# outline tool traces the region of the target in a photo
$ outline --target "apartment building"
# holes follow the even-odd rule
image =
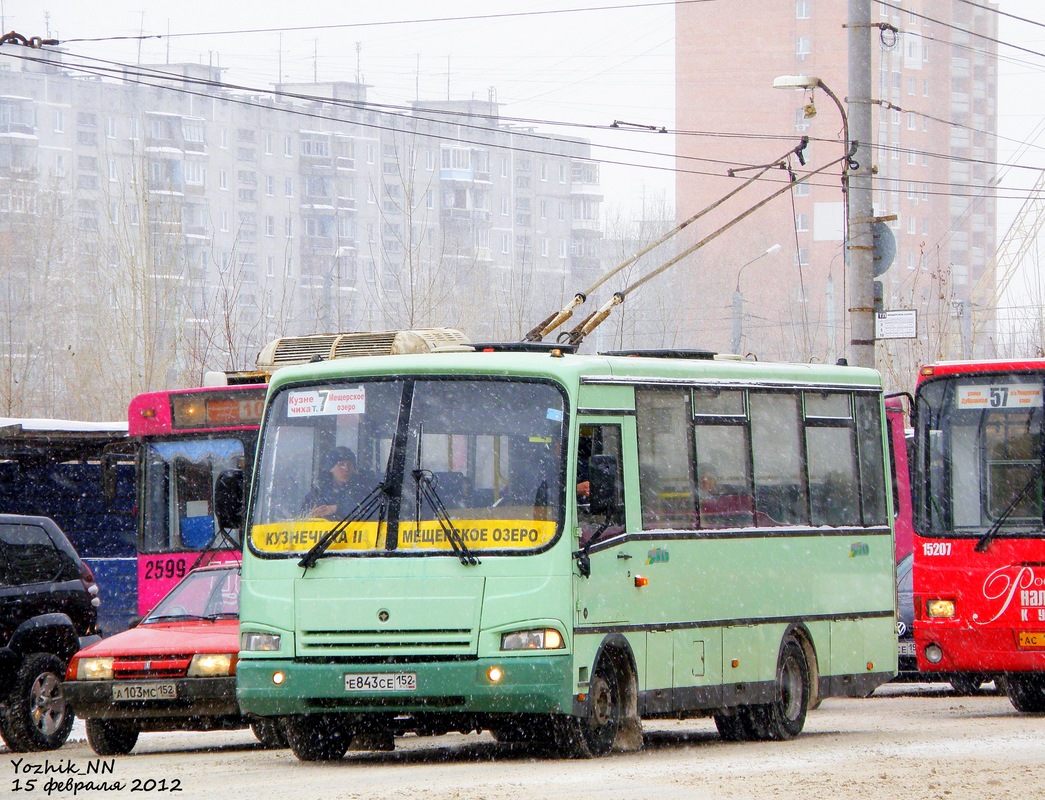
[[[992,295],[996,216],[994,197],[997,63],[995,6],[948,0],[905,1],[872,5],[874,213],[896,237],[895,261],[881,277],[883,308],[917,310],[919,334],[943,355],[958,356],[963,304],[974,293],[986,307]],[[725,195],[753,172],[747,167],[775,162],[807,136],[804,167],[793,154],[787,161],[796,174],[821,166],[844,155],[843,115],[826,93],[774,90],[774,79],[788,75],[816,76],[834,92],[845,111],[848,82],[847,4],[800,0],[736,0],[730,3],[679,4],[676,15],[678,166],[677,213],[681,220]],[[768,358],[833,360],[845,353],[847,313],[844,199],[839,166],[795,187],[700,251],[691,322],[712,348],[727,348],[737,329],[739,293],[740,351]],[[787,170],[773,170],[714,218],[700,221],[697,232],[703,235],[782,185]]]
[[[453,325],[476,338],[518,337],[574,293],[598,270],[600,196],[598,168],[587,142],[500,121],[495,101],[418,101],[408,108],[369,104],[366,85],[349,81],[278,85],[272,93],[235,90],[222,85],[220,68],[195,63],[131,67],[114,74],[63,61],[61,52],[16,50],[0,54],[0,238],[13,245],[4,256],[3,350],[25,367],[33,356],[32,310],[51,292],[91,299],[84,314],[101,317],[136,304],[140,324],[161,327],[163,341],[188,343],[160,383],[187,381],[207,349],[212,367],[249,366],[259,348],[272,337],[321,331]],[[56,242],[47,262],[56,275],[41,284],[41,251],[16,246],[27,240]]]

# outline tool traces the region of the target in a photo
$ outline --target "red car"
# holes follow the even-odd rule
[[[240,711],[236,700],[235,675],[239,639],[238,608],[240,581],[239,564],[228,562],[191,571],[137,626],[79,651],[69,663],[64,684],[65,696],[79,717],[85,719],[88,740],[94,752],[103,756],[130,753],[142,731],[237,729],[249,726],[265,746],[277,747],[287,745],[281,729],[273,721],[247,718]]]

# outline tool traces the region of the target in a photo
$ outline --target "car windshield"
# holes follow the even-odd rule
[[[916,522],[920,533],[931,535],[1039,535],[1043,532],[1042,474],[1043,452],[1043,386],[1041,376],[1014,375],[977,375],[933,380],[919,389],[917,404],[918,479],[913,487],[918,497]]]
[[[204,569],[192,571],[164,597],[142,622],[142,624],[179,620],[237,618],[240,583],[239,566],[222,569]]]
[[[564,501],[564,391],[553,383],[533,380],[428,378],[407,380],[374,380],[310,387],[290,386],[275,395],[266,418],[252,512],[250,544],[258,553],[291,555],[307,552],[340,522],[342,530],[321,548],[325,555],[458,555],[483,551],[531,552],[549,545],[560,531]]]

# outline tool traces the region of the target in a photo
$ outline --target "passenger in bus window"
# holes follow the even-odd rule
[[[364,497],[367,491],[356,470],[356,456],[350,448],[340,446],[333,448],[326,461],[327,469],[320,474],[319,480],[305,500],[304,506],[306,514],[311,517],[322,517],[332,519],[339,519],[347,516]]]

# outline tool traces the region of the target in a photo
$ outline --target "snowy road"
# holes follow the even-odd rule
[[[829,700],[809,715],[804,734],[791,742],[726,743],[719,739],[710,720],[646,723],[645,750],[592,761],[556,760],[496,744],[488,736],[446,736],[435,739],[403,738],[392,753],[351,753],[336,763],[302,764],[288,751],[263,751],[248,731],[229,733],[143,734],[133,754],[113,760],[97,758],[80,735],[55,754],[0,755],[0,795],[31,797],[72,797],[65,791],[44,792],[46,779],[119,782],[123,787],[80,792],[75,796],[96,799],[168,796],[187,798],[387,798],[512,800],[606,798],[656,798],[660,800],[721,800],[774,798],[948,800],[1045,797],[1045,716],[1019,715],[1004,696],[984,692],[971,697],[957,697],[946,686],[892,684],[865,700]],[[80,772],[39,775],[29,770],[47,766]],[[86,770],[112,764],[111,775],[86,775]],[[26,792],[26,781],[36,779],[34,789]]]

